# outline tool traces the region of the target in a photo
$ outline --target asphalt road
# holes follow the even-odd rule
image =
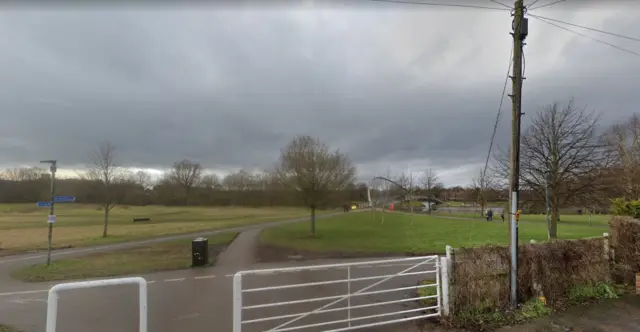
[[[149,331],[160,332],[203,331],[232,331],[232,280],[237,268],[214,267],[210,268],[160,273],[143,276],[148,282],[148,295]],[[138,322],[137,291],[136,286],[128,285],[68,291],[60,294],[58,321],[58,331],[71,332],[84,332],[89,329],[96,332],[117,331],[121,332],[136,331]],[[0,293],[0,322],[18,327],[26,332],[42,332],[45,327],[47,290],[51,285],[36,284],[19,291]],[[343,283],[264,292],[246,293],[243,300],[244,306],[347,294],[347,285]],[[343,267],[325,270],[251,276],[243,278],[243,289],[280,285],[345,279],[347,271]],[[399,291],[356,297],[351,300],[351,305],[371,304],[407,298],[405,303],[378,306],[351,310],[352,317],[418,308],[411,291]],[[246,320],[278,315],[308,312],[332,301],[321,302],[248,310],[243,313]],[[351,268],[351,278],[395,274],[418,262],[392,263]],[[425,278],[436,278],[433,274],[396,277],[366,291],[371,291],[413,286]],[[347,312],[342,311],[325,314],[313,315],[295,322],[291,327],[347,318]],[[268,330],[287,320],[279,320],[245,325],[243,331],[251,332]],[[380,280],[353,281],[350,288],[353,293]],[[300,262],[282,264],[256,264],[253,268],[268,268],[300,265]],[[305,329],[304,331],[323,331],[346,326],[346,323]],[[412,271],[433,271],[433,264],[426,264]],[[364,331],[391,331],[388,327],[370,328]],[[327,308],[337,308],[346,306],[346,301]],[[312,264],[338,263],[336,261],[319,261]],[[413,314],[405,314],[385,319],[407,317]],[[375,321],[363,319],[362,324]]]
[[[280,222],[140,241],[89,248],[61,250],[54,252],[53,258],[79,256],[90,253],[128,248],[177,239],[232,231],[241,233],[219,258],[215,267],[158,273],[141,276],[148,281],[148,314],[149,331],[159,332],[206,331],[232,331],[232,280],[235,273],[243,270],[355,262],[364,260],[333,260],[260,264],[254,264],[253,256],[258,234],[262,228],[307,220],[307,217]],[[57,330],[67,332],[138,331],[138,290],[132,285],[66,291],[60,295]],[[58,282],[30,284],[8,278],[8,270],[46,261],[45,253],[0,258],[0,322],[14,326],[26,332],[42,332],[45,328],[48,290]],[[345,283],[248,293],[243,296],[245,306],[348,294],[348,289]],[[344,279],[348,276],[345,268],[327,269],[278,274],[243,276],[243,289]],[[419,308],[413,297],[416,290],[402,290],[351,298],[351,306],[405,299],[403,303],[372,306],[351,310],[351,318]],[[247,310],[243,312],[245,320],[312,311],[335,300]],[[351,278],[394,275],[420,261],[399,263],[367,264],[349,269]],[[395,277],[365,292],[413,286],[425,279],[435,279],[435,274],[426,272],[419,275]],[[348,318],[346,310],[305,317],[286,327],[314,324]],[[242,327],[245,332],[264,331],[285,323],[286,319],[248,324]],[[381,279],[350,282],[351,294]],[[303,331],[325,331],[348,326],[344,323],[304,329]],[[393,331],[393,327],[363,328],[362,331],[381,332]],[[413,271],[433,271],[432,263],[416,267]],[[420,312],[384,317],[391,319],[413,316]],[[348,304],[344,301],[324,309],[343,308]],[[352,325],[376,322],[374,318],[357,322]],[[412,324],[401,330],[406,332],[416,325]]]

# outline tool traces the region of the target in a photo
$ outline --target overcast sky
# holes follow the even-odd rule
[[[180,7],[67,7],[56,10],[32,7],[5,9],[0,14],[0,167],[36,165],[40,159],[57,158],[64,169],[81,168],[91,150],[104,140],[115,144],[121,164],[160,170],[185,157],[217,171],[268,167],[276,161],[281,148],[296,134],[309,134],[351,155],[363,179],[387,171],[435,169],[446,185],[467,184],[483,164],[506,73],[511,44],[509,11],[438,7],[365,1],[320,6],[317,2],[278,2],[278,6],[198,6],[194,3]],[[523,110],[530,115],[546,104],[575,97],[577,103],[604,113],[605,122],[622,121],[640,106],[640,58],[530,18],[527,42]],[[630,1],[608,6],[572,0],[530,12],[536,14],[639,38],[638,7]],[[496,143],[506,148],[510,126],[510,99],[506,98]],[[640,53],[640,43],[568,27]],[[474,4],[497,8],[502,7],[489,1],[477,0]],[[452,0],[445,3],[472,3]],[[537,5],[553,1],[540,0]]]

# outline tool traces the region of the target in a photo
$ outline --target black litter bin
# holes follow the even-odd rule
[[[200,237],[192,240],[192,267],[199,267],[207,265],[209,260],[208,257],[208,238]]]

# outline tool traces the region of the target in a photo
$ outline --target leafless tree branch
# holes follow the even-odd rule
[[[278,181],[285,187],[290,188],[298,192],[311,211],[311,231],[315,236],[315,214],[316,208],[326,203],[337,193],[347,188],[355,179],[355,168],[347,155],[342,153],[338,150],[330,151],[327,145],[309,136],[297,136],[282,151],[276,171]]]
[[[97,189],[100,193],[102,207],[104,212],[103,237],[108,237],[109,212],[116,206],[116,201],[114,186],[123,180],[125,173],[119,167],[116,161],[117,159],[116,150],[115,146],[108,142],[104,142],[99,145],[96,150],[91,153],[90,158],[85,177],[97,184]]]
[[[570,204],[581,204],[598,199],[605,185],[601,175],[603,171],[610,163],[610,157],[604,141],[598,133],[598,121],[600,116],[594,112],[576,106],[571,99],[566,105],[562,106],[556,103],[547,106],[533,117],[531,124],[525,131],[521,140],[520,179],[521,189],[529,190],[544,201],[545,185],[549,184],[551,215],[551,224],[550,235],[554,238],[557,234],[557,225],[560,207]],[[507,179],[510,166],[508,154],[501,151],[495,155],[493,170],[502,177]]]

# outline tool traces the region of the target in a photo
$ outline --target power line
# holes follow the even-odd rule
[[[497,4],[507,8],[510,10],[514,9],[513,8],[507,5],[495,0],[488,0],[490,1]]]
[[[371,0],[369,1],[395,3],[408,4],[423,5],[430,6],[453,7],[469,8],[480,9],[496,10],[507,11],[512,9],[504,8],[489,7],[472,5],[454,4],[435,3],[423,2],[412,1],[390,0]]]
[[[555,4],[566,1],[567,0],[557,0],[557,1],[543,5],[538,6],[534,8],[529,9],[532,10],[533,10],[554,5]]]
[[[543,16],[531,14],[529,14],[529,16],[537,18],[555,22],[588,30],[597,32],[630,40],[640,42],[640,38],[631,37],[623,35],[616,33],[606,31],[593,28],[576,24],[559,20]]]
[[[614,44],[609,43],[593,37],[573,30],[566,28],[552,22],[546,21],[546,20],[539,17],[533,16],[531,16],[545,23],[556,27],[573,33],[592,40],[597,42],[614,48],[627,53],[640,57],[640,53],[635,52],[621,47]]]
[[[512,63],[513,51],[513,46],[510,52],[509,59],[509,63],[505,80],[498,109],[495,121],[487,155],[484,168],[482,174],[483,181],[484,181],[489,161],[497,130],[501,113],[501,111],[510,75]]]
[[[535,1],[526,6],[526,7],[530,7],[536,4],[539,0],[535,0]]]

